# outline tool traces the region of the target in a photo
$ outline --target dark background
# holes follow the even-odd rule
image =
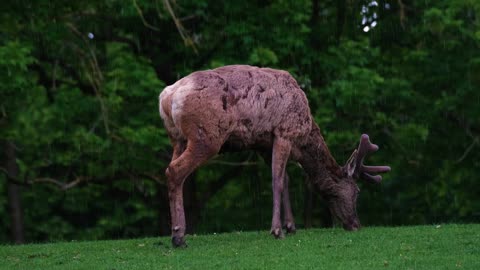
[[[360,184],[359,214],[364,226],[383,225],[432,224],[446,222],[478,222],[480,214],[480,140],[480,1],[400,0],[378,1],[345,0],[333,1],[305,0],[280,0],[276,1],[150,0],[116,1],[17,0],[2,2],[0,13],[0,243],[66,240],[128,238],[169,234],[169,215],[164,172],[171,155],[171,148],[158,114],[158,95],[163,88],[193,71],[231,64],[248,64],[288,70],[298,81],[308,96],[312,113],[337,161],[343,164],[357,144],[361,133],[366,133],[382,148],[366,162],[391,165],[392,169],[380,186]],[[270,169],[253,151],[217,157],[192,175],[185,185],[185,202],[189,232],[200,233],[245,230],[269,230],[272,208]],[[332,226],[332,220],[321,199],[306,189],[302,170],[291,163],[291,198],[298,227]]]

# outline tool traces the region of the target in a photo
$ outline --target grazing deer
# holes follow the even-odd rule
[[[332,214],[340,220],[346,230],[357,230],[360,226],[356,211],[356,201],[359,190],[356,183],[358,179],[379,183],[382,178],[375,174],[390,171],[390,166],[366,166],[362,164],[366,155],[378,150],[378,146],[370,143],[368,135],[362,135],[359,146],[343,167],[339,166],[331,154],[322,136],[319,128],[312,118],[306,96],[292,76],[285,71],[242,65],[233,65],[210,70],[195,72],[181,79],[174,84],[165,88],[159,96],[159,110],[173,147],[172,159],[166,171],[168,186],[172,232],[172,244],[177,247],[185,245],[184,236],[186,227],[182,191],[185,178],[202,164],[221,151],[251,149],[259,151],[271,161],[273,194],[273,212],[271,232],[277,239],[283,237],[282,224],[280,220],[281,203],[284,209],[284,223],[287,233],[296,232],[288,192],[288,176],[285,170],[288,159],[297,161],[306,172],[310,182],[327,201]]]

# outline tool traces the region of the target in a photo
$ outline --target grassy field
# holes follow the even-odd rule
[[[357,232],[348,232],[341,229],[323,229],[301,230],[295,235],[289,236],[282,240],[274,240],[267,231],[255,232],[238,232],[226,234],[200,235],[187,235],[188,249],[172,249],[170,243],[170,239],[165,237],[128,240],[37,244],[18,246],[0,246],[0,269],[117,269],[480,269],[480,224],[475,225],[446,225],[406,227],[367,227]]]

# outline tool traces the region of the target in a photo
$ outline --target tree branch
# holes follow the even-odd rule
[[[49,184],[55,186],[60,190],[65,191],[75,187],[83,183],[88,182],[93,178],[85,176],[79,176],[72,180],[68,182],[64,182],[54,178],[49,177],[45,177],[35,178],[31,180],[21,181],[20,179],[11,177],[6,169],[0,166],[0,172],[6,175],[8,182],[23,186],[31,186],[37,184]],[[126,177],[131,179],[129,180],[139,180],[133,178],[138,178],[142,177],[153,181],[161,186],[166,186],[166,180],[162,176],[152,173],[144,172],[142,173],[133,173],[117,174],[111,179],[118,178],[122,178]],[[100,181],[105,179],[97,179]],[[106,178],[107,179],[111,178]]]
[[[140,173],[140,176],[142,176],[154,181],[155,182],[163,186],[166,186],[166,181],[160,176],[154,175],[156,174],[146,173]]]
[[[402,28],[405,29],[405,22],[404,24],[405,18],[405,6],[403,2],[401,1],[403,0],[397,0],[399,7],[399,13],[400,23]]]
[[[4,173],[8,178],[8,175],[9,177],[8,172],[5,168],[1,167],[0,166],[0,171]]]
[[[479,144],[479,138],[477,137],[475,138],[474,138],[471,144],[467,148],[461,157],[456,160],[456,163],[461,163],[467,156],[475,146]]]
[[[65,191],[74,187],[78,185],[83,182],[85,182],[91,179],[90,177],[86,177],[82,176],[77,177],[73,180],[69,182],[63,182],[56,179],[51,178],[47,177],[41,178],[37,178],[30,180],[25,181],[21,181],[17,178],[11,177],[6,169],[2,167],[0,167],[0,171],[6,175],[7,177],[7,181],[11,183],[23,186],[31,186],[38,183],[44,183],[51,184],[58,187],[60,190]]]
[[[211,160],[206,163],[208,164],[218,164],[230,166],[247,166],[258,165],[258,162],[242,161],[244,162],[233,162],[218,160]]]
[[[227,38],[225,33],[222,31],[216,36],[221,36],[209,50],[208,52],[204,52],[204,50],[202,51],[202,55],[199,56],[201,57],[197,57],[197,59],[193,65],[195,69],[203,68],[204,66],[212,57],[218,50],[223,45]]]
[[[190,46],[194,50],[195,54],[198,54],[198,51],[193,40],[188,34],[181,22],[176,16],[170,4],[170,0],[163,0],[165,8],[166,8],[173,20],[180,35],[184,42],[186,46]]]
[[[82,33],[71,23],[67,22],[65,25],[76,35],[84,42],[88,50],[88,53],[84,52],[79,46],[75,46],[84,56],[86,58],[91,69],[91,75],[87,71],[86,76],[95,92],[95,94],[100,104],[100,107],[103,118],[104,127],[107,134],[110,134],[109,122],[108,117],[108,110],[103,99],[101,92],[101,88],[104,78],[102,73],[96,56],[88,41]]]
[[[143,13],[141,9],[138,5],[136,1],[137,0],[132,0],[134,6],[145,27],[146,27],[152,30],[157,31],[161,31],[158,28],[153,26],[147,22],[143,15]]]
[[[6,118],[7,116],[7,114],[4,106],[2,105],[0,108],[0,114],[2,118]]]
[[[74,187],[80,184],[81,183],[89,180],[89,178],[80,176],[73,180],[69,182],[64,182],[51,178],[38,178],[28,181],[29,184],[32,185],[36,183],[48,183],[57,186],[60,190],[65,191]]]

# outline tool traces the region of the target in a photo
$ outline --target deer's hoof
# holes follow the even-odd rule
[[[284,236],[283,232],[281,228],[273,228],[271,229],[271,233],[276,239],[280,239],[284,238]]]
[[[294,223],[287,223],[285,227],[286,227],[286,230],[287,234],[295,234],[296,232],[296,228]]]
[[[172,246],[175,248],[186,248],[187,246],[186,241],[185,243],[184,237],[177,236],[173,236],[172,239]]]

